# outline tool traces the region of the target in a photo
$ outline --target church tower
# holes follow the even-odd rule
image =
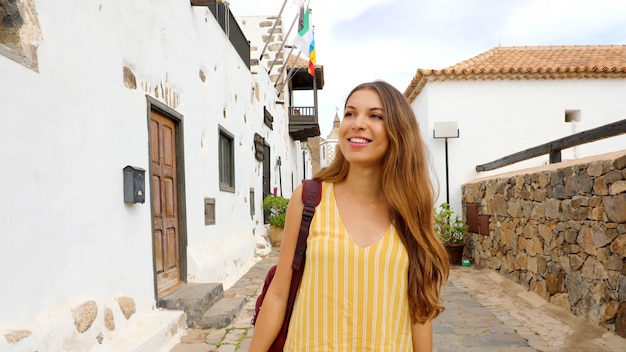
[[[334,158],[336,149],[339,142],[339,127],[341,122],[338,115],[338,111],[337,110],[333,123],[333,127],[327,138],[322,140],[320,144],[320,160],[322,168],[327,166],[331,163]]]

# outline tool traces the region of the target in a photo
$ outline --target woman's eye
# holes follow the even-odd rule
[[[381,120],[384,118],[380,115],[378,114],[374,114],[370,116],[373,118],[375,118]]]
[[[344,117],[349,117],[354,116],[354,113],[352,112],[345,112],[344,115]]]

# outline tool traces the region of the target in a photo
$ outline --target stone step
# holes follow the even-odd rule
[[[180,336],[186,329],[184,316],[183,312],[177,311],[155,310],[139,317],[138,321],[127,331],[123,335],[116,338],[106,350],[111,351],[145,352],[168,351],[180,340]]]
[[[247,301],[247,297],[238,296],[236,297],[226,297],[222,298],[206,312],[198,323],[197,328],[206,329],[219,329],[227,327],[232,323],[242,310]]]
[[[223,298],[224,294],[223,285],[220,283],[202,283],[200,284],[185,284],[179,289],[160,299],[159,306],[166,309],[184,311],[186,315],[186,323],[189,328],[196,328],[207,311],[214,305]]]

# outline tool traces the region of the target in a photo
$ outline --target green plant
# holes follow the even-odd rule
[[[441,209],[437,212],[435,209],[434,222],[434,229],[438,237],[444,245],[457,244],[464,244],[464,235],[470,227],[450,208],[450,204],[446,203],[442,203],[439,207]]]
[[[284,227],[285,223],[285,214],[289,200],[289,199],[280,196],[268,195],[263,201],[263,209],[270,213],[268,218],[272,226]]]

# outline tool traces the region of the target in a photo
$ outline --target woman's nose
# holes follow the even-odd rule
[[[365,121],[363,115],[357,115],[353,122],[352,127],[354,129],[364,129],[365,127]]]

